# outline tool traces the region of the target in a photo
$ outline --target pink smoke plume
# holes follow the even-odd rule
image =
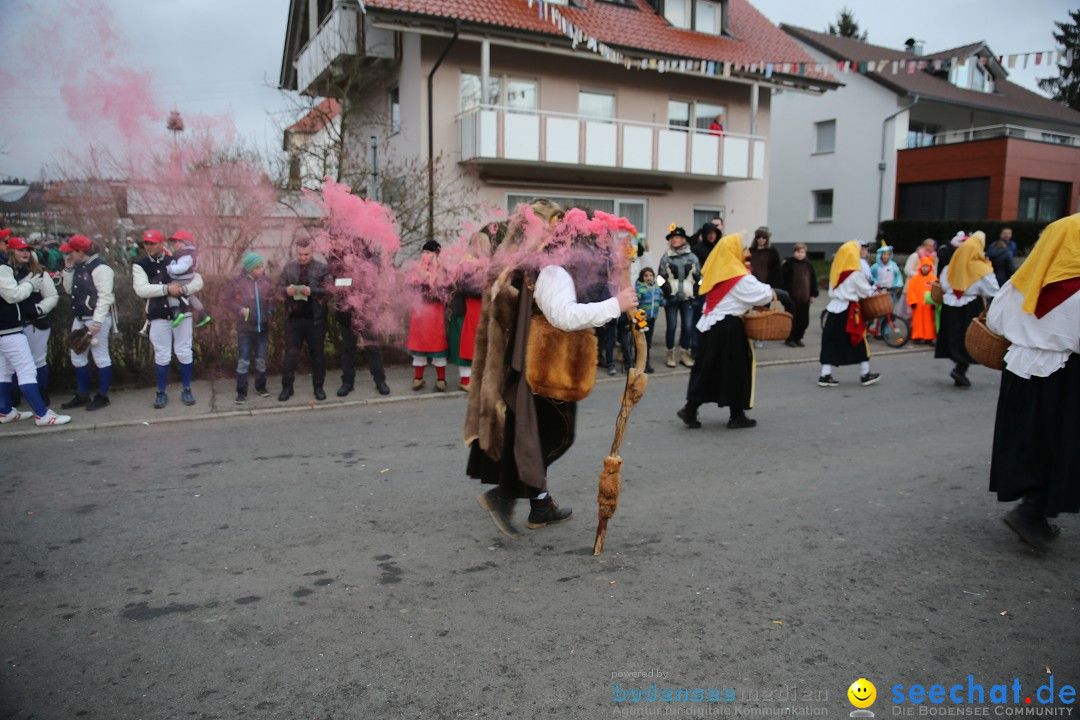
[[[346,309],[353,313],[353,324],[358,335],[368,342],[381,338],[400,335],[408,307],[402,302],[404,281],[395,264],[401,245],[400,232],[391,209],[376,202],[352,194],[348,186],[334,181],[327,177],[320,193],[311,193],[324,212],[323,228],[316,238],[316,246],[328,261],[335,281],[334,293],[339,309]]]

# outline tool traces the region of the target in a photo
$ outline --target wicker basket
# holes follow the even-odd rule
[[[791,334],[793,319],[792,314],[777,308],[777,299],[774,291],[771,305],[769,310],[747,312],[742,316],[746,335],[748,339],[767,341],[786,340]]]
[[[985,322],[985,311],[970,323],[965,335],[965,345],[968,352],[975,361],[986,367],[997,370],[1003,370],[1005,366],[1004,358],[1010,344],[1008,340],[989,329]]]
[[[893,312],[893,304],[891,294],[886,292],[860,299],[860,304],[864,320],[872,320],[889,314]]]
[[[938,305],[942,304],[944,296],[944,292],[942,286],[939,281],[935,281],[931,284],[930,295],[933,302]]]

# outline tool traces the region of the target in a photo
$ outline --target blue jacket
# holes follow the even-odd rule
[[[238,332],[269,332],[274,290],[265,272],[261,278],[255,279],[245,271],[241,271],[237,276],[232,279],[226,289],[224,301],[232,317],[236,319]],[[249,312],[246,321],[242,313],[244,308],[248,308]]]
[[[649,285],[644,282],[637,282],[636,286],[639,308],[644,310],[648,319],[653,319],[657,317],[660,308],[666,304],[666,300],[662,291],[656,284]]]

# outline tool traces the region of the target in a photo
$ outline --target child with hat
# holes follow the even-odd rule
[[[258,253],[247,251],[242,257],[242,271],[232,279],[226,289],[224,301],[237,323],[238,362],[236,373],[236,404],[241,405],[247,401],[249,369],[253,361],[256,369],[255,392],[265,398],[270,396],[267,386],[267,353],[270,322],[273,303],[273,288],[265,274],[266,268],[264,259]]]
[[[171,280],[186,288],[191,282],[195,275],[198,254],[194,238],[191,233],[182,230],[174,233],[169,239],[170,250],[173,260],[167,264],[167,271]],[[185,317],[190,317],[194,311],[194,328],[202,327],[212,321],[210,315],[205,312],[203,304],[195,294],[167,298],[174,327],[178,326]]]

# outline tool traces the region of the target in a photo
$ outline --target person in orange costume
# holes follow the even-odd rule
[[[931,285],[938,280],[933,268],[934,260],[930,257],[924,257],[919,260],[917,272],[910,278],[907,286],[906,301],[912,310],[912,338],[915,343],[933,345],[936,337],[935,320],[935,307],[929,296]]]

